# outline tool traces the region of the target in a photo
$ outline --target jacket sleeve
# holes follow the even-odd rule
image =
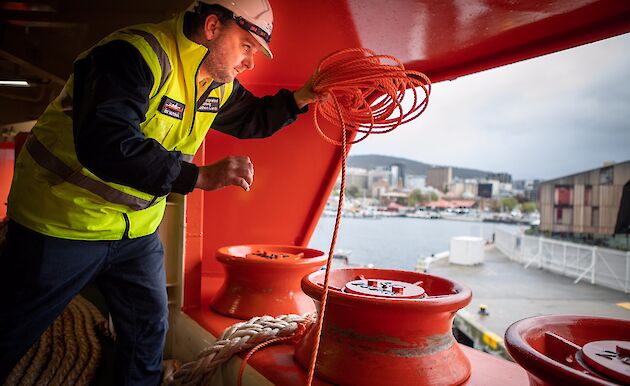
[[[235,79],[233,92],[219,111],[213,123],[212,128],[235,137],[243,139],[250,138],[262,138],[270,136],[283,127],[292,123],[296,120],[297,115],[308,111],[308,105],[299,110],[291,91],[284,89],[272,96],[256,97]]]
[[[144,192],[158,196],[162,196],[172,192],[185,194],[193,190],[198,174],[198,167],[182,160],[180,152],[168,151],[157,141],[145,137],[140,129],[149,105],[149,96],[153,83],[153,76],[150,69],[138,50],[126,41],[113,41],[93,49],[87,57],[75,63],[73,99],[73,126],[76,154],[81,164],[103,180],[129,186]]]

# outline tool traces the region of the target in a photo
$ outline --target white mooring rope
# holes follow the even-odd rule
[[[275,318],[270,316],[255,317],[245,322],[237,323],[227,328],[216,342],[199,353],[196,361],[190,362],[185,364],[169,378],[164,380],[163,385],[172,386],[186,386],[209,385],[213,375],[219,367],[225,363],[234,355],[252,348],[274,338],[291,337],[298,329],[299,324],[309,323],[312,319],[311,314],[298,315],[290,314],[279,316]]]

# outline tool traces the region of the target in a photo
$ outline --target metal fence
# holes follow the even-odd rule
[[[629,293],[630,289],[630,252],[626,252],[605,248],[560,241],[541,237],[527,236],[521,233],[498,229],[495,233],[495,245],[500,251],[511,259],[523,264],[528,268],[533,265],[539,268],[570,277],[575,279],[574,284],[584,280],[594,284]]]

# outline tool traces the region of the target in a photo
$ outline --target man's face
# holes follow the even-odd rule
[[[258,51],[260,45],[253,37],[250,33],[237,26],[232,20],[221,24],[221,27],[214,38],[208,42],[209,52],[203,64],[207,72],[215,81],[223,83],[232,82],[237,75],[246,70],[250,70],[254,68],[254,56]]]

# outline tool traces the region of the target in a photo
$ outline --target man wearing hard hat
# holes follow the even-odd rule
[[[158,385],[168,314],[162,246],[156,231],[164,212],[167,195],[171,192],[186,194],[196,188],[211,190],[233,185],[249,190],[253,180],[253,166],[247,156],[228,157],[211,165],[198,166],[190,162],[210,128],[240,138],[266,137],[295,120],[308,104],[324,97],[313,92],[310,82],[294,93],[283,89],[273,96],[255,97],[235,80],[238,73],[253,69],[257,51],[272,59],[269,45],[274,17],[268,0],[210,0],[198,2],[174,19],[158,24],[144,24],[117,31],[77,58],[74,70],[62,92],[42,114],[18,159],[8,204],[9,228],[0,277],[0,381],[7,376],[15,364],[84,286],[95,281],[105,295],[117,333],[116,385]]]

